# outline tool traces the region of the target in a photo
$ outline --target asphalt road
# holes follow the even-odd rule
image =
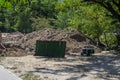
[[[0,65],[0,80],[23,80],[21,79],[11,72],[3,67],[3,66]]]

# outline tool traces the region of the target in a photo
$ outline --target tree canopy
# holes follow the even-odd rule
[[[108,15],[111,16],[119,20],[120,22],[120,0],[83,0],[89,2],[94,2],[92,3],[98,4],[108,10],[111,14]]]
[[[40,29],[44,27],[49,27],[63,29],[67,29],[65,30],[72,29],[76,29],[81,32],[82,32],[90,38],[96,43],[99,42],[99,43],[104,45],[109,48],[115,48],[119,46],[120,44],[120,38],[119,40],[120,34],[120,0],[11,0],[0,0],[0,30],[3,32],[19,31],[24,33],[28,33],[33,31],[36,30]]]

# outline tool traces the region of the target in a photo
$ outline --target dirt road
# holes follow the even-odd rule
[[[115,55],[107,53],[101,54],[103,53],[98,53],[90,57],[82,57],[78,55],[77,56],[73,55],[72,56],[68,55],[67,54],[65,58],[51,58],[39,57],[35,57],[31,55],[22,57],[7,57],[3,60],[2,60],[1,64],[8,69],[9,69],[25,80],[30,80],[29,78],[28,76],[30,75],[34,76],[32,75],[39,77],[36,80],[120,80],[120,55]],[[31,79],[31,80],[35,80],[35,79]]]

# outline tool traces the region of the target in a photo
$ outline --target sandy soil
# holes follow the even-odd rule
[[[82,57],[79,55],[66,55],[66,57],[64,58],[53,58],[37,57],[30,55],[22,57],[7,57],[1,61],[1,65],[2,65],[6,68],[12,71],[19,76],[26,74],[31,73],[40,77],[40,79],[38,80],[120,80],[120,55],[115,55],[107,53],[99,53],[89,57]],[[35,79],[30,79],[33,80]]]

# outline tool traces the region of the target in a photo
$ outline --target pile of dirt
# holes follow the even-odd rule
[[[15,43],[16,42],[24,36],[21,32],[14,32],[12,33],[2,33],[2,43]]]
[[[35,48],[36,40],[40,40],[55,41],[66,41],[67,43],[67,44],[66,47],[67,45],[66,52],[68,53],[72,53],[70,52],[74,53],[78,53],[80,52],[82,47],[87,44],[91,44],[91,40],[87,38],[84,34],[81,33],[76,30],[59,30],[48,28],[44,28],[44,29],[30,33],[25,36],[18,41],[18,45],[22,46],[20,47],[22,48],[29,51],[34,52],[35,50]]]
[[[2,40],[0,44],[0,56],[21,56],[26,55],[26,51],[18,46],[16,45],[15,45],[19,39],[23,37],[24,35],[22,33],[18,32],[15,32],[11,33],[2,33]]]
[[[13,45],[9,44],[3,44],[4,47],[1,47],[0,45],[0,56],[13,56],[11,57],[15,56],[13,57],[18,56],[24,56],[28,54],[26,54],[27,52],[23,49],[22,49],[18,46]]]
[[[49,28],[45,28],[38,31],[35,31],[31,33],[29,33],[25,35],[24,35],[21,33],[12,33],[8,35],[7,34],[7,39],[4,40],[6,45],[5,44],[6,49],[4,49],[0,48],[0,55],[5,56],[18,56],[30,54],[34,54],[35,52],[35,50],[36,40],[40,40],[55,41],[66,41],[66,53],[80,53],[83,46],[89,44],[91,44],[92,43],[90,39],[85,36],[85,35],[80,32],[79,32],[76,30],[58,30]],[[10,41],[16,41],[15,43],[11,43]],[[96,50],[98,51],[99,49],[97,48]]]

